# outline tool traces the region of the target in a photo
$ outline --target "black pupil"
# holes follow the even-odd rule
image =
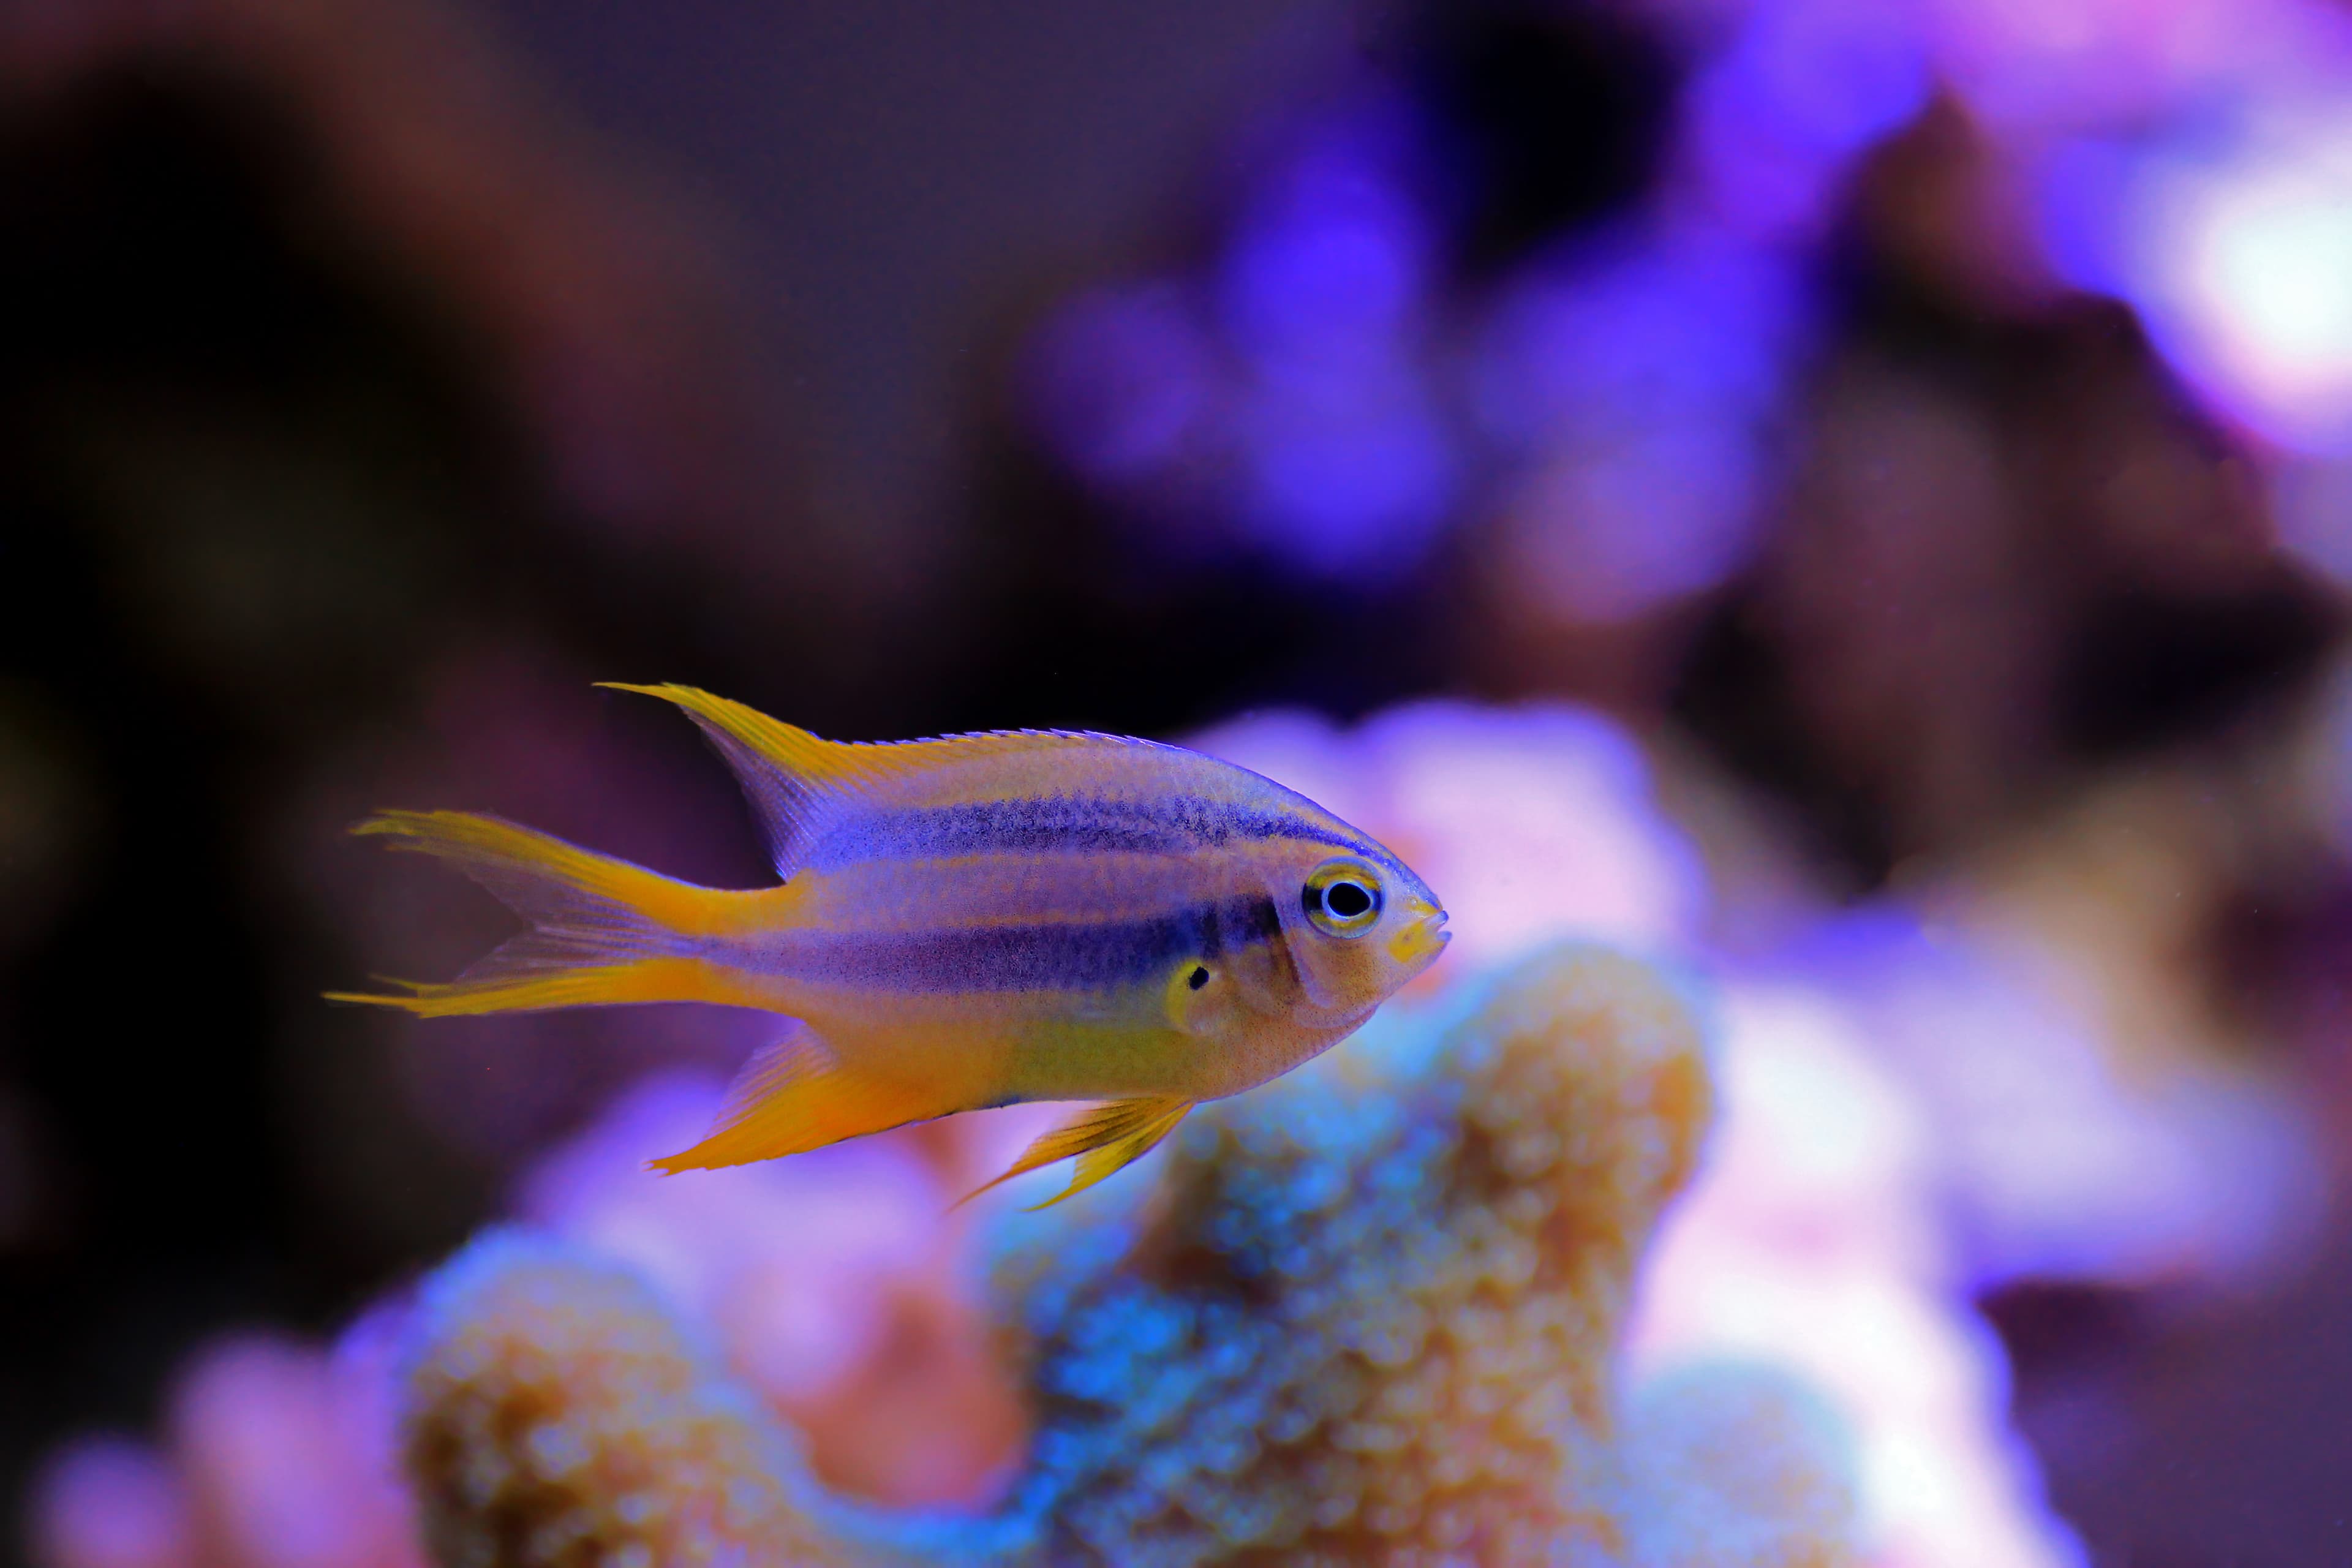
[[[1335,917],[1341,920],[1353,920],[1368,913],[1373,905],[1370,891],[1357,882],[1342,880],[1331,884],[1323,893],[1325,907]]]
[[[1206,967],[1197,966],[1191,973],[1188,982],[1190,988],[1196,991],[1204,987],[1209,983],[1210,973]]]

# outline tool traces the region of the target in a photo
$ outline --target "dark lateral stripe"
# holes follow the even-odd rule
[[[1151,919],[1083,924],[1062,923],[989,926],[940,931],[843,934],[795,931],[780,936],[767,956],[779,969],[812,983],[904,993],[936,993],[1046,990],[1103,992],[1161,977],[1180,960],[1195,956],[1214,963],[1245,945],[1278,940],[1281,921],[1273,899],[1260,896],[1207,903]]]
[[[940,858],[990,853],[1110,853],[1184,854],[1208,847],[1286,837],[1317,838],[1361,855],[1374,854],[1377,847],[1360,835],[1288,814],[1178,795],[1155,804],[1057,796],[968,804],[882,814],[826,839],[812,863],[830,868],[878,857]]]

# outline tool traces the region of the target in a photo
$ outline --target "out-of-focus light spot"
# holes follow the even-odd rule
[[[1429,219],[1399,172],[1409,142],[1400,117],[1373,105],[1321,128],[1249,193],[1216,277],[1220,318],[1240,360],[1243,383],[1234,406],[1236,456],[1231,508],[1237,531],[1254,544],[1316,577],[1381,581],[1423,560],[1437,537],[1454,500],[1457,460],[1419,361],[1431,237]]]
[[[1701,234],[1668,234],[1653,242],[1612,243],[1528,276],[1497,311],[1488,331],[1474,389],[1480,421],[1507,446],[1538,444],[1559,418],[1631,420],[1706,401],[1751,405],[1779,390],[1780,342],[1796,312],[1797,296],[1784,269],[1748,250]]]
[[[2081,1549],[2038,1498],[2031,1458],[2004,1441],[2000,1418],[2007,1374],[1999,1343],[1954,1290],[1937,1201],[1938,1130],[1908,1085],[1875,1060],[1855,1022],[1824,994],[1799,987],[1734,985],[1724,999],[1718,1130],[1706,1168],[1664,1227],[1643,1287],[1630,1346],[1636,1367],[1679,1365],[1697,1358],[1751,1357],[1796,1370],[1825,1392],[1853,1430],[1869,1560],[1913,1568],[2060,1568],[2082,1562]]]
[[[173,1402],[174,1443],[226,1556],[247,1568],[373,1568],[409,1562],[407,1524],[396,1499],[349,1440],[335,1377],[327,1358],[313,1349],[275,1340],[256,1338],[218,1342],[189,1371]]]
[[[31,1490],[32,1552],[40,1568],[194,1568],[197,1556],[190,1500],[162,1455],[143,1445],[122,1439],[99,1438],[67,1448],[51,1460]]]
[[[1716,220],[1759,243],[1811,240],[1828,222],[1841,178],[1856,154],[1916,115],[1927,101],[1931,78],[1916,18],[1906,7],[1846,0],[1782,0],[1753,7],[1737,36],[1697,73],[1684,95],[1680,165],[1685,192]]]
[[[1182,285],[1160,280],[1134,287],[1103,289],[1081,297],[1058,311],[1030,345],[1024,380],[1027,410],[1050,448],[1081,475],[1101,483],[1133,479],[1172,463],[1197,436],[1217,399],[1215,353]]]
[[[2152,150],[2117,171],[2125,181],[2115,281],[2143,313],[2173,363],[2215,405],[2274,441],[2308,451],[2342,450],[2352,439],[2352,118],[2334,115],[2250,130],[2221,148],[2177,146]]]
[[[2233,79],[2293,69],[2317,8],[2299,0],[1925,0],[1918,9],[1933,41],[1937,69],[1979,121],[2000,136],[2030,136],[2151,121]]]
[[[2205,183],[2189,175],[2168,202],[2160,198],[2152,220],[2165,234],[2179,234],[2177,250],[2156,258],[2158,296],[2181,330],[2198,334],[2213,371],[2277,431],[2331,447],[2343,441],[2352,418],[2352,155],[2350,138],[2307,163],[2249,172],[2243,179]]]
[[[1218,300],[1226,327],[1242,352],[1272,359],[1296,353],[1348,357],[1362,349],[1367,337],[1407,327],[1424,289],[1429,237],[1427,219],[1391,166],[1396,160],[1382,138],[1343,124],[1339,133],[1310,146],[1277,170],[1248,198],[1219,270]]]
[[[1047,447],[1083,479],[1112,489],[1130,512],[1200,546],[1246,550],[1311,578],[1372,584],[1391,581],[1428,557],[1456,502],[1462,461],[1430,380],[1423,308],[1435,238],[1431,219],[1404,173],[1419,146],[1412,117],[1374,92],[1299,121],[1257,158],[1223,248],[1196,284],[1164,282],[1095,292],[1066,307],[1037,335],[1025,360],[1024,402]]]
[[[1518,591],[1560,619],[1605,624],[1631,619],[1662,603],[1705,589],[1728,574],[1746,555],[1757,499],[1755,458],[1737,434],[1687,428],[1638,432],[1613,445],[1568,452],[1528,476],[1505,515],[1503,542]]]
[[[1929,89],[1927,65],[1916,22],[1902,7],[1874,0],[1788,0],[1759,8],[1748,35],[1716,68],[1748,106],[1755,130],[1827,153],[1848,153],[1904,123],[1924,105]]]
[[[1798,289],[1777,258],[1708,234],[1675,233],[1645,243],[1619,243],[1529,278],[1494,316],[1474,374],[1473,404],[1485,428],[1511,466],[1500,502],[1507,574],[1515,591],[1562,619],[1612,622],[1712,584],[1741,563],[1752,541],[1764,454],[1761,426],[1780,392],[1784,363],[1802,317]]]
[[[1876,1057],[1936,1110],[1943,1190],[1965,1247],[1958,1268],[1973,1286],[2024,1278],[2100,1279],[2127,1284],[2243,1274],[2261,1266],[2311,1215],[2317,1183],[2312,1131],[2273,1084],[2195,1058],[2137,1075],[2114,1058],[2080,975],[2039,947],[2001,942],[1974,930],[1930,936],[1900,912],[1853,916],[1816,934],[1803,948],[1803,972],[1842,994],[1874,1040]]]
[[[2116,141],[2085,137],[2055,142],[2035,160],[2033,174],[2035,225],[2045,261],[2064,282],[2087,291],[2126,297],[2129,295],[2129,261],[2123,238],[2135,162],[2133,150]]]
[[[1260,386],[1240,403],[1238,414],[1245,488],[1236,501],[1236,527],[1248,538],[1313,576],[1375,582],[1396,575],[1424,558],[1440,531],[1454,497],[1457,464],[1446,431],[1412,367],[1392,363],[1359,367],[1355,375],[1322,379],[1311,388],[1297,378],[1279,387]]]
[[[1754,122],[1737,78],[1711,71],[1695,83],[1685,101],[1680,163],[1683,182],[1700,210],[1729,229],[1766,243],[1810,237],[1826,226],[1841,163],[1813,148],[1772,134]]]

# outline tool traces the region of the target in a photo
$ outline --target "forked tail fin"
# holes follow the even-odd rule
[[[393,848],[448,860],[531,924],[448,984],[385,981],[405,994],[330,993],[329,999],[401,1007],[422,1017],[606,1004],[694,1001],[760,1006],[749,975],[716,958],[722,939],[744,931],[758,905],[783,890],[737,891],[697,887],[491,816],[466,813],[389,811],[357,826],[355,834],[385,837]]]

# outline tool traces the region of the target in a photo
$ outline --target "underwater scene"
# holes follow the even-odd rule
[[[17,0],[0,8],[0,1568],[2343,1568],[2352,1557],[2352,16],[2345,0]]]

